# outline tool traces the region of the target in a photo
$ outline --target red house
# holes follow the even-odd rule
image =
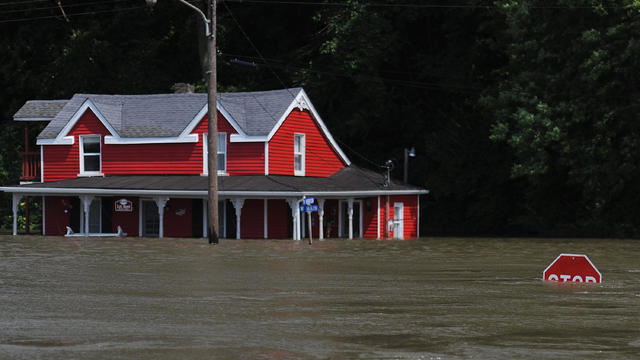
[[[23,179],[29,181],[0,189],[13,194],[14,234],[17,234],[17,206],[22,196],[41,196],[43,201],[43,235],[63,235],[69,225],[76,233],[113,233],[118,225],[130,236],[204,237],[207,230],[207,108],[207,94],[182,94],[134,95],[104,95],[76,94],[70,100],[28,101],[14,116],[14,121],[48,121],[47,125],[37,138],[40,154],[25,154]],[[219,175],[220,236],[228,238],[300,238],[308,235],[307,216],[301,216],[299,206],[304,198],[313,197],[319,209],[311,218],[313,237],[416,238],[419,234],[419,197],[428,190],[388,180],[384,175],[354,166],[334,139],[302,88],[258,92],[224,93],[218,95],[218,142],[217,155]]]

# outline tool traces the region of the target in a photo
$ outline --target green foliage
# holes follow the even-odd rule
[[[492,95],[483,98],[483,103],[497,117],[491,128],[491,140],[507,143],[514,153],[512,176],[524,178],[527,184],[525,201],[529,210],[528,218],[538,218],[535,225],[555,233],[569,228],[571,234],[638,236],[640,222],[631,215],[636,207],[629,199],[634,198],[638,187],[635,180],[639,174],[637,109],[640,104],[634,79],[638,71],[640,48],[637,40],[640,21],[638,3],[627,1],[607,2],[585,0],[559,3],[566,7],[560,11],[545,8],[547,1],[500,1],[508,25],[505,52],[510,63],[496,71],[499,80],[496,87],[486,92]],[[554,218],[544,215],[548,209],[554,209]]]

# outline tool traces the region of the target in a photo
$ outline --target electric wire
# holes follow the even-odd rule
[[[48,2],[51,0],[33,0],[29,1],[24,1],[10,2],[6,2],[0,3],[0,6],[15,5],[20,5],[34,3],[44,2]]]
[[[93,5],[110,4],[118,2],[132,1],[130,0],[102,0],[104,1],[87,2],[83,3],[63,4],[64,8],[69,8],[76,7]],[[45,10],[54,10],[60,8],[57,6],[52,6],[48,7],[41,7],[29,8],[19,9],[4,11],[0,10],[0,15],[8,14],[13,13],[25,12]]]
[[[95,10],[83,12],[66,14],[68,17],[72,17],[90,15],[100,14],[107,13],[122,12],[143,9],[148,7],[143,5],[141,6],[130,7],[124,8],[111,9],[101,10]],[[32,17],[11,19],[0,20],[0,24],[7,23],[11,23],[28,21],[37,20],[60,18],[63,16],[59,14],[57,15],[53,15]]]
[[[266,63],[266,61],[264,57],[260,51],[247,34],[242,27],[227,4],[227,3],[223,2],[224,5],[232,19],[238,28],[246,39],[262,60]],[[285,85],[284,81],[282,80],[274,70],[270,68],[271,71],[277,79],[282,85],[289,93],[295,101],[295,95],[291,91],[289,86]]]
[[[475,93],[484,89],[480,87],[467,86],[451,84],[422,82],[409,80],[370,76],[359,74],[356,75],[340,72],[299,67],[290,65],[282,65],[278,64],[273,61],[265,61],[265,64],[253,63],[253,65],[257,67],[262,66],[271,67],[269,66],[285,69],[328,75],[336,77],[342,77],[381,83],[392,83],[398,85],[415,88],[437,90],[443,88],[454,90],[458,90],[460,92],[470,92]],[[220,56],[237,57],[221,53]],[[246,58],[251,58],[247,56]]]
[[[293,100],[295,100],[295,95],[291,91],[289,86],[287,86],[277,73],[268,65],[266,60],[260,51],[255,45],[233,14],[227,4],[223,2],[224,5],[234,22],[237,26],[243,35],[247,40],[262,60],[267,66],[284,88],[287,89]],[[357,154],[362,158],[366,159],[366,161],[370,163],[379,168],[384,168],[384,166],[377,164],[371,160],[366,158],[362,154]],[[343,142],[334,137],[338,141],[343,144]],[[262,104],[259,105],[264,108]],[[348,148],[352,151],[354,149]]]
[[[342,2],[328,2],[284,0],[225,0],[226,2],[241,3],[267,4],[290,5],[318,6],[333,7],[348,7],[352,6],[373,7],[393,7],[418,9],[422,8],[429,9],[436,9],[441,8],[446,9],[450,8],[455,9],[498,9],[501,7],[494,5],[464,4],[425,4],[403,3],[361,3],[355,4]],[[521,5],[530,9],[593,9],[597,7],[591,6],[578,5],[574,6],[566,5]],[[631,6],[602,5],[597,6],[607,9],[626,9]]]

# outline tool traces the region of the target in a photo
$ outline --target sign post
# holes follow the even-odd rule
[[[303,203],[304,204],[299,207],[301,212],[306,212],[308,215],[309,240],[309,244],[312,244],[312,233],[311,212],[317,212],[318,210],[318,205],[313,205],[313,204],[316,200],[312,197],[305,197],[307,198],[303,198]]]
[[[560,254],[543,272],[543,280],[547,281],[564,282],[589,283],[601,283],[602,279],[601,274],[586,255],[578,254]]]

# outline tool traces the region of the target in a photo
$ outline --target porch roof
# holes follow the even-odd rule
[[[49,121],[53,120],[63,107],[67,104],[68,100],[29,100],[14,114],[14,121]]]
[[[427,194],[429,190],[392,181],[388,186],[384,185],[384,175],[353,166],[349,166],[329,177],[303,177],[276,175],[218,176],[219,197],[279,197],[313,195],[317,196],[336,197],[413,194]],[[83,177],[52,182],[28,184],[10,187],[0,187],[0,190],[13,193],[52,195],[72,195],[77,194],[149,196],[159,195],[178,197],[206,197],[209,182],[206,176],[190,175],[153,175],[145,176],[131,175],[127,176]]]

